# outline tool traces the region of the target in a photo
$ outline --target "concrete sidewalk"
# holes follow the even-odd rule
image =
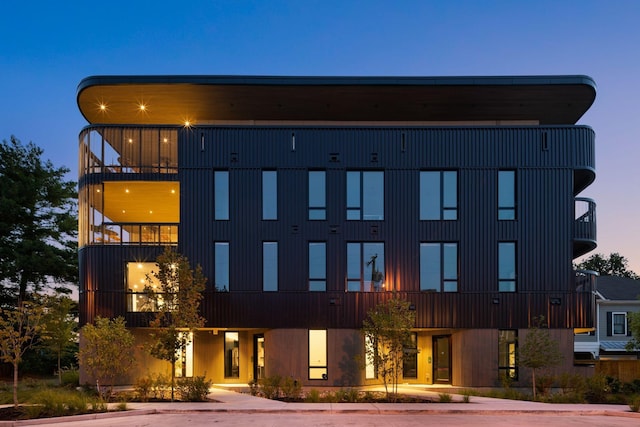
[[[383,414],[446,414],[485,415],[548,414],[583,416],[611,416],[635,418],[640,419],[640,413],[631,412],[628,405],[564,404],[555,404],[471,396],[469,403],[463,403],[463,396],[452,393],[453,403],[290,403],[271,400],[233,391],[222,386],[216,386],[211,389],[208,396],[216,402],[141,402],[127,403],[127,411],[113,412],[34,420],[0,422],[0,426],[14,426],[64,423],[141,415],[162,414],[196,413],[200,412],[252,414],[256,413],[273,414],[294,414],[298,413],[325,414],[366,414],[370,415]],[[437,402],[440,391],[431,391],[427,388],[418,386],[404,386],[399,388],[400,393],[410,395],[432,397]],[[383,391],[383,388],[366,388],[372,391]],[[118,404],[110,404],[114,409]]]

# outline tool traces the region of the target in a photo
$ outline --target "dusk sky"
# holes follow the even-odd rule
[[[579,123],[591,126],[596,132],[596,182],[581,195],[597,200],[598,247],[594,253],[619,252],[630,260],[630,268],[640,274],[640,167],[640,0],[586,1],[489,1],[317,0],[213,1],[52,1],[6,0],[0,6],[0,139],[8,140],[12,134],[25,143],[31,141],[45,150],[44,158],[71,169],[70,178],[77,180],[78,133],[86,124],[76,105],[76,87],[83,78],[93,75],[280,75],[359,76],[451,76],[584,74],[592,77],[598,86],[595,103]]]

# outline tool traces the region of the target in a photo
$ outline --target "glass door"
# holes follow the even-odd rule
[[[433,357],[434,361],[433,366],[433,377],[435,383],[444,384],[451,384],[451,349],[450,336],[435,336],[433,339]]]

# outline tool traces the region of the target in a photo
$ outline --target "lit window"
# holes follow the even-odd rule
[[[499,340],[498,367],[501,378],[505,377],[514,380],[518,380],[518,373],[516,361],[517,359],[517,330],[499,330]]]
[[[160,288],[159,283],[152,273],[155,269],[156,272],[158,267],[157,263],[143,262],[130,262],[126,264],[127,275],[126,279],[127,289],[127,311],[132,312],[154,312],[158,311],[158,305],[162,304],[162,299],[161,295],[155,294],[151,294],[147,291],[156,291]]]
[[[239,346],[239,332],[224,332],[224,362],[225,378],[239,378],[240,374],[239,369],[240,364],[239,361],[240,357]]]
[[[229,283],[229,242],[216,242],[214,245],[215,273],[215,291],[229,291],[230,288]]]
[[[309,380],[328,380],[327,363],[327,330],[309,330]]]

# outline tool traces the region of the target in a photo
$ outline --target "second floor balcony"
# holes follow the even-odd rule
[[[573,244],[573,257],[576,258],[585,254],[593,250],[597,246],[596,225],[596,204],[592,199],[579,197],[575,199],[575,210],[576,218],[574,223]]]

